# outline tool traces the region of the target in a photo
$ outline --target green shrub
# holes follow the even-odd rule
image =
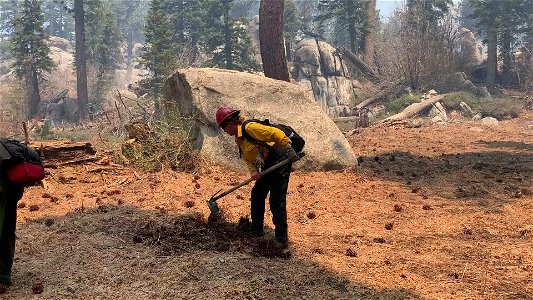
[[[442,105],[448,110],[460,110],[460,103],[463,102],[467,103],[473,110],[473,107],[471,106],[476,104],[479,98],[472,94],[467,92],[455,92],[447,95],[443,101],[442,100]]]
[[[51,137],[53,133],[50,123],[46,122],[42,125],[37,127],[35,131],[39,138],[43,139],[49,137]]]
[[[372,116],[371,121],[378,122],[376,121],[380,121],[390,116],[390,113],[389,113],[384,109],[378,111]]]
[[[199,157],[197,152],[192,147],[185,130],[174,128],[170,128],[165,124],[160,124],[153,132],[149,132],[144,138],[128,141],[122,144],[121,153],[130,163],[139,168],[151,172],[156,172],[162,170],[165,166],[177,171],[195,171],[199,166]]]
[[[499,120],[513,118],[517,118],[522,108],[522,102],[511,98],[481,98],[466,92],[457,92],[447,95],[443,102],[444,107],[449,110],[460,110],[460,102],[465,102],[474,112],[479,113],[484,117],[493,117]]]
[[[395,98],[391,99],[384,103],[385,109],[385,110],[391,114],[395,114],[400,112],[411,104],[420,102],[420,100],[413,96],[407,94],[397,98]]]
[[[481,113],[483,117],[493,117],[499,120],[517,118],[522,108],[522,102],[517,99],[509,98],[500,98],[484,99],[482,98],[478,105],[473,109],[477,112]]]

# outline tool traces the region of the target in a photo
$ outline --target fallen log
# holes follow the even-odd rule
[[[348,49],[344,48],[340,48],[342,49],[339,49],[340,55],[348,61],[350,62],[356,67],[363,73],[364,77],[371,81],[371,82],[376,83],[380,82],[381,80],[380,76],[370,68],[367,64]]]
[[[76,143],[72,144],[52,145],[47,145],[43,146],[41,150],[45,158],[58,158],[64,156],[65,153],[73,153],[75,152],[92,155],[96,154],[96,151],[91,143]]]
[[[93,162],[99,159],[100,158],[96,156],[94,157],[90,157],[86,158],[78,159],[67,161],[65,161],[55,164],[46,165],[45,167],[53,168],[55,167],[56,168],[60,166],[75,165],[76,165],[89,162]]]
[[[445,98],[447,94],[442,95],[438,95],[418,103],[414,103],[410,105],[401,112],[385,119],[381,121],[381,123],[388,124],[408,119],[419,114],[420,112]]]
[[[51,142],[46,142],[40,147],[40,151],[43,161],[47,164],[49,168],[53,168],[59,165],[63,162],[75,161],[80,159],[84,159],[88,157],[92,158],[96,156],[97,151],[96,151],[91,143],[79,142],[73,143],[71,142],[67,143],[60,141],[49,141]]]

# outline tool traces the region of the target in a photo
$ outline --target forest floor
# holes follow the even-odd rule
[[[357,130],[348,138],[360,159],[360,167],[355,171],[293,173],[288,198],[289,227],[291,240],[290,257],[273,257],[263,248],[269,243],[249,238],[240,229],[247,224],[240,218],[249,215],[248,197],[251,187],[246,187],[218,201],[226,214],[226,223],[207,224],[208,209],[205,202],[213,193],[245,179],[247,175],[218,168],[207,168],[196,174],[171,172],[147,173],[114,165],[103,166],[93,163],[49,169],[48,188],[30,187],[18,205],[18,238],[12,285],[2,299],[533,299],[533,113],[527,113],[519,118],[501,122],[496,128],[469,121],[413,128],[376,127]],[[44,292],[35,296],[31,288],[40,289],[40,283]],[[272,228],[267,212],[268,227]]]

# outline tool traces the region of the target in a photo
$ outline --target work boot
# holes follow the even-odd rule
[[[250,236],[259,238],[264,236],[264,229],[262,228],[255,228],[255,226],[252,226],[249,230],[248,232]]]
[[[289,243],[288,244],[288,239],[285,237],[276,237],[274,238],[275,246],[278,248],[283,249],[287,248]]]

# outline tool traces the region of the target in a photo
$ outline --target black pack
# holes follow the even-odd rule
[[[291,126],[283,124],[272,123],[267,119],[263,120],[251,119],[243,122],[242,127],[242,132],[244,137],[250,141],[257,143],[259,142],[248,134],[245,129],[246,124],[250,122],[255,122],[260,124],[277,128],[284,132],[287,137],[291,140],[292,147],[297,154],[302,151],[305,145],[305,141]]]
[[[16,140],[10,139],[0,139],[1,145],[6,149],[8,153],[11,157],[8,159],[4,159],[0,157],[0,165],[3,169],[23,162],[27,162],[33,164],[42,166],[42,161],[39,155],[36,151],[24,144]]]

